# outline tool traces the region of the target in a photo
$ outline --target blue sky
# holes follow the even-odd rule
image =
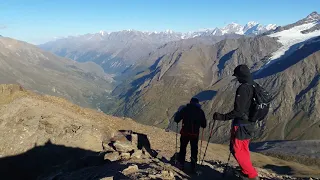
[[[6,36],[36,44],[42,43],[58,37],[98,32],[99,30],[116,31],[126,29],[133,29],[147,31],[159,31],[169,29],[183,32],[197,30],[203,28],[208,28],[221,27],[229,23],[234,22],[244,24],[251,20],[266,24],[274,23],[279,25],[283,25],[294,22],[306,16],[313,11],[320,11],[320,0],[221,0],[217,1],[213,0],[125,0],[116,0],[112,1],[104,0],[92,0],[88,1],[80,0],[0,0],[0,35]]]

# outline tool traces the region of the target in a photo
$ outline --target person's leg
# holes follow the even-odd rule
[[[196,166],[197,161],[198,149],[198,143],[199,137],[194,137],[190,140],[191,148],[191,161],[192,169],[194,170]]]
[[[249,144],[250,140],[248,139],[244,140],[240,140],[236,138],[233,141],[233,145],[234,155],[238,163],[242,170],[242,173],[248,176],[248,178],[254,178],[258,176],[258,174],[256,170],[252,165],[250,158]]]
[[[184,165],[186,153],[186,149],[189,142],[189,138],[185,136],[181,136],[180,139],[180,149],[178,161],[179,161],[181,165]]]

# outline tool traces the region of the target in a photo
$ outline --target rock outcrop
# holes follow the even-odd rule
[[[57,174],[52,174],[44,179],[73,179],[78,176],[81,179],[124,179],[142,179],[146,180],[157,179],[171,180],[178,179],[204,179],[208,178],[221,179],[225,178],[233,180],[237,179],[235,172],[237,171],[238,167],[232,165],[228,167],[224,177],[223,176],[226,164],[220,161],[205,162],[197,167],[197,172],[193,174],[188,173],[188,170],[182,171],[175,167],[173,161],[169,161],[161,156],[150,156],[146,151],[142,150],[143,148],[136,146],[140,142],[135,142],[133,138],[134,134],[130,131],[119,131],[110,139],[109,146],[112,150],[108,150],[100,153],[100,158],[103,153],[105,162],[99,166],[91,167],[82,167],[79,169],[72,169],[72,172],[68,171],[70,164],[62,165],[60,169],[66,169],[66,171],[61,171]],[[258,170],[261,179],[268,180],[277,180],[290,179],[294,180],[297,179],[306,180],[310,178],[297,178],[286,175],[286,176],[278,175],[259,168]],[[126,147],[130,146],[130,148],[118,148],[113,145],[117,144],[122,147]],[[76,162],[76,166],[79,167],[79,162]],[[88,162],[91,161],[87,158]],[[143,146],[147,144],[142,144]]]

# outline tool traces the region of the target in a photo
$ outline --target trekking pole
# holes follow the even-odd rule
[[[199,161],[201,161],[202,145],[204,132],[204,128],[202,128],[202,133],[201,137],[200,148]]]
[[[229,149],[230,152],[229,155],[227,162],[224,168],[223,175],[223,179],[225,177],[229,167],[229,164],[231,156],[232,151],[231,148],[232,144],[231,146],[231,141],[229,145],[230,146]],[[232,133],[231,131],[230,138],[230,142],[232,137]]]
[[[224,178],[229,167],[229,163],[231,156],[231,151],[230,151],[227,163],[224,168],[223,174],[223,178]]]
[[[175,166],[177,164],[177,160],[178,150],[178,123],[176,123],[176,146],[175,159]]]
[[[211,138],[213,133],[213,127],[214,129],[215,120],[211,128],[211,130],[207,144],[207,146],[206,146],[203,158],[201,162],[201,166],[203,164],[205,156],[206,156],[207,149]]]

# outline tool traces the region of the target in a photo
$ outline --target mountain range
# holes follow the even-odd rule
[[[61,96],[83,106],[97,108],[114,115],[130,117],[139,122],[164,128],[172,128],[172,118],[177,109],[182,105],[187,103],[191,97],[198,97],[201,101],[209,120],[215,110],[225,112],[232,108],[233,97],[237,84],[230,75],[235,67],[240,64],[247,64],[253,73],[256,80],[274,95],[274,99],[269,117],[269,121],[261,135],[259,140],[280,139],[314,139],[320,137],[317,130],[319,123],[318,102],[319,56],[320,16],[317,12],[313,12],[305,18],[289,25],[277,27],[270,25],[263,28],[271,30],[265,32],[256,29],[261,26],[251,21],[245,26],[232,24],[220,29],[224,34],[208,36],[203,34],[192,38],[182,38],[181,34],[170,31],[155,33],[138,32],[133,30],[109,33],[103,32],[58,40],[39,46],[45,49],[51,47],[64,56],[72,55],[78,62],[69,59],[58,57],[29,44],[1,36],[1,59],[3,66],[1,83],[18,83],[29,89],[46,94]],[[217,131],[217,135],[212,140],[216,142],[226,142],[228,138],[224,134],[228,129],[228,125],[222,125]],[[118,73],[116,77],[105,73],[108,68],[114,73]],[[258,35],[245,35],[249,32],[259,32]],[[113,89],[114,79],[118,81],[117,86]]]
[[[228,25],[222,28],[206,29],[198,31],[184,33],[167,30],[163,32],[145,32],[134,30],[126,30],[115,32],[110,32],[100,31],[99,33],[68,37],[60,39],[40,45],[38,46],[43,49],[54,53],[57,55],[73,59],[79,62],[84,62],[91,61],[97,63],[104,69],[106,73],[115,74],[119,75],[130,66],[140,62],[151,52],[155,51],[160,46],[173,41],[195,38],[208,38],[221,40],[221,37],[227,38],[230,36],[236,36],[249,35],[247,36],[257,35],[276,28],[276,25],[272,24],[265,26],[253,21],[244,26],[234,23]]]
[[[165,32],[143,32],[132,30],[108,33],[103,31],[99,33],[66,38],[44,44],[39,47],[9,38],[0,36],[0,124],[0,177],[8,179],[99,179],[116,177],[154,179],[165,175],[175,179],[189,176],[170,165],[168,161],[175,152],[175,141],[178,135],[169,131],[176,131],[176,124],[172,121],[176,111],[188,103],[193,96],[198,98],[209,122],[204,135],[206,141],[212,127],[213,135],[211,141],[220,144],[210,144],[204,164],[200,166],[203,173],[200,178],[220,177],[228,157],[228,147],[222,144],[229,142],[230,122],[216,122],[211,118],[214,112],[226,113],[232,109],[238,82],[231,76],[235,67],[241,64],[248,65],[256,82],[263,86],[272,96],[271,108],[265,122],[259,123],[250,149],[269,155],[279,157],[284,160],[255,153],[251,154],[254,165],[263,179],[306,179],[319,177],[320,96],[320,16],[316,11],[299,21],[283,26],[268,25],[264,26],[251,22],[244,26],[233,23],[223,28],[207,29],[198,32],[178,33],[169,30]],[[147,146],[125,152],[110,148],[109,144],[119,133],[124,141],[124,148],[132,146],[133,138],[132,134],[136,134],[137,148],[143,141]],[[119,160],[112,162],[107,158],[114,154]],[[236,160],[231,159],[230,163],[231,169],[235,169]],[[135,172],[127,174],[132,164],[136,168]],[[144,153],[137,159],[133,158],[135,152]],[[122,136],[124,132],[131,132],[129,138]],[[102,111],[119,117],[107,116]],[[287,174],[295,176],[304,178],[291,177]],[[156,157],[151,156],[155,151]]]
[[[103,96],[109,99],[100,99],[96,96],[94,101],[99,104],[104,112],[118,116],[123,116],[132,118],[139,122],[163,128],[174,129],[172,125],[172,118],[179,107],[187,103],[191,97],[198,97],[204,109],[211,124],[213,123],[210,117],[215,111],[226,112],[232,108],[233,96],[238,84],[231,76],[234,68],[240,64],[248,64],[257,82],[266,88],[274,97],[267,123],[263,126],[258,139],[267,140],[318,139],[319,135],[317,129],[319,125],[318,101],[319,57],[320,16],[316,11],[296,22],[283,26],[268,25],[264,27],[252,21],[243,27],[234,23],[220,29],[206,30],[198,32],[189,33],[189,35],[169,31],[163,32],[143,32],[132,30],[108,33],[103,31],[96,34],[90,34],[58,40],[39,46],[62,56],[70,57],[81,62],[93,61],[102,67],[104,72],[114,73],[113,77],[117,82],[110,96]],[[228,124],[221,125],[216,123],[217,133],[211,141],[223,143],[229,140],[225,135],[229,128]]]
[[[187,47],[181,46],[164,50],[167,46],[174,47],[175,42],[168,43],[149,55],[145,62],[154,62],[147,70],[138,73],[130,79],[115,88],[113,94],[119,101],[112,107],[118,107],[112,110],[113,115],[130,117],[140,122],[164,128],[175,129],[172,119],[179,107],[188,103],[191,97],[198,97],[207,115],[208,120],[213,124],[211,117],[215,111],[225,113],[233,108],[234,94],[238,85],[231,75],[235,67],[240,64],[247,64],[254,75],[256,81],[266,88],[274,97],[268,120],[257,134],[258,140],[278,140],[319,139],[320,112],[318,103],[320,62],[320,33],[319,26],[320,14],[313,12],[305,18],[296,22],[253,37],[243,37],[223,40],[212,45],[204,44],[194,44]],[[214,123],[218,133],[212,138],[214,142],[227,142],[229,137],[225,135],[229,129],[229,123]]]
[[[59,57],[49,52],[44,51],[33,45],[27,43],[4,37],[0,37],[0,75],[0,83],[4,83],[19,84],[25,88],[40,93],[63,97],[81,106],[93,108],[98,108],[98,104],[97,99],[107,98],[107,94],[112,91],[112,84],[113,80],[111,76],[104,73],[103,69],[96,64],[91,62],[81,63],[65,58]]]
[[[273,24],[270,24],[265,26],[259,23],[253,21],[249,21],[245,26],[235,23],[233,23],[229,24],[222,28],[206,29],[198,31],[186,33],[182,35],[182,38],[192,38],[200,36],[221,36],[227,34],[249,35],[256,35],[261,34],[268,31],[273,30],[277,28],[277,25]]]

